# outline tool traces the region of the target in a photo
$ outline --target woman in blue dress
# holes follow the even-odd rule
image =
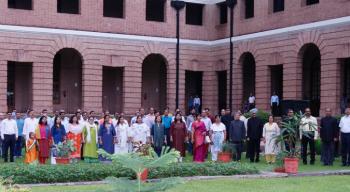
[[[110,154],[113,154],[114,152],[114,145],[116,142],[116,133],[115,129],[113,125],[110,121],[110,116],[105,114],[103,124],[101,124],[98,132],[99,142],[99,148],[103,149],[105,151]],[[102,161],[106,161],[106,159],[100,156],[99,159]]]

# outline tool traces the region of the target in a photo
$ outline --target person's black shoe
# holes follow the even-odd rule
[[[307,165],[307,161],[303,161],[303,164],[306,165]]]
[[[259,163],[260,161],[261,160],[257,159],[256,158],[255,163]]]
[[[310,161],[310,165],[314,165],[315,163],[315,161]]]
[[[342,163],[343,168],[344,167],[348,165],[346,163]]]

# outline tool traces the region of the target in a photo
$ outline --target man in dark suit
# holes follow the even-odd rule
[[[333,165],[334,155],[334,142],[338,140],[339,135],[339,131],[337,119],[333,117],[332,116],[332,112],[330,108],[327,108],[325,112],[326,116],[321,119],[321,123],[320,136],[322,143],[322,160],[324,165],[327,166]]]
[[[260,142],[262,138],[263,128],[263,124],[261,120],[256,116],[257,110],[252,110],[252,117],[248,119],[247,126],[247,134],[248,148],[248,152],[250,160],[250,162],[254,162],[254,158],[255,158],[255,162],[259,162],[260,144]]]

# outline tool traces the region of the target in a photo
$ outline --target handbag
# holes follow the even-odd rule
[[[208,143],[206,144],[211,143],[211,140],[209,136],[205,136],[205,143]]]

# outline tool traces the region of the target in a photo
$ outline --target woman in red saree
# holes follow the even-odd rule
[[[205,142],[205,138],[207,134],[207,131],[205,125],[201,120],[201,116],[202,115],[198,114],[196,116],[196,122],[195,120],[192,124],[192,132],[193,152],[193,161],[198,163],[206,161],[205,160],[207,151]]]

